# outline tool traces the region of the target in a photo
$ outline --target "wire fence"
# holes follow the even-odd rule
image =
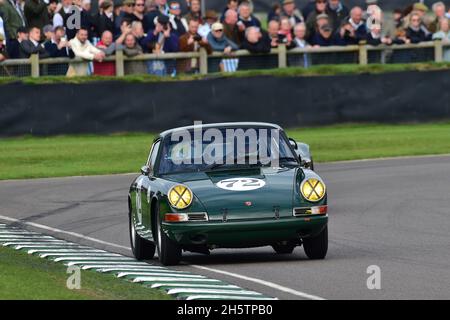
[[[307,68],[315,65],[338,64],[353,64],[366,65],[375,63],[379,64],[450,61],[450,44],[439,41],[433,41],[416,44],[381,46],[356,45],[344,46],[297,48],[288,50],[283,45],[265,54],[251,54],[247,51],[241,50],[227,54],[216,52],[208,55],[203,48],[198,52],[186,52],[155,54],[144,54],[128,58],[123,51],[118,51],[101,62],[86,61],[79,58],[55,58],[39,59],[37,55],[33,55],[28,59],[7,60],[0,63],[0,77],[23,77],[30,76],[35,77],[46,76],[91,74],[100,75],[120,76],[138,74],[149,74],[159,76],[173,76],[179,74],[204,74],[220,72],[232,72],[243,70],[269,69],[291,67],[300,67]]]

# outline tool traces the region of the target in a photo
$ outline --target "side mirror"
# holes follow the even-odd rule
[[[146,176],[148,176],[150,173],[150,167],[146,165],[145,165],[141,167],[141,173]]]
[[[295,149],[293,150],[297,150],[298,148],[297,142],[293,139],[291,138],[289,138],[290,145]]]

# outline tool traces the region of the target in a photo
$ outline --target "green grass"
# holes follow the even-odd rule
[[[40,137],[27,136],[23,137],[0,139],[0,179],[13,179],[103,174],[137,172],[147,159],[149,148],[155,134],[137,134],[95,135]],[[379,125],[375,124],[345,125],[295,129],[287,130],[289,135],[297,140],[310,144],[314,159],[318,162],[399,156],[414,155],[443,154],[450,153],[450,123],[426,124]]]
[[[66,267],[60,264],[29,255],[23,252],[17,251],[10,248],[0,247],[0,299],[43,299],[47,300],[60,299],[77,299],[88,300],[107,299],[120,300],[124,299],[131,300],[155,300],[170,299],[172,298],[161,291],[152,289],[116,278],[112,275],[103,274],[92,271],[81,270],[81,289],[77,290],[71,290],[66,287],[66,281],[70,275],[66,273]]]
[[[150,75],[128,75],[120,78],[107,76],[74,77],[68,78],[64,76],[46,76],[38,78],[25,77],[21,78],[13,77],[0,77],[0,85],[15,82],[21,82],[27,84],[42,84],[65,83],[79,84],[100,81],[121,81],[135,83],[144,83],[174,81],[185,81],[205,79],[224,78],[222,77],[232,78],[258,76],[275,76],[279,77],[304,76],[329,76],[334,75],[367,74],[376,74],[389,72],[416,71],[450,70],[450,63],[446,62],[440,63],[428,62],[430,63],[388,64],[373,64],[362,66],[355,64],[325,65],[312,66],[306,69],[297,67],[257,70],[240,71],[233,73],[214,73],[206,75],[182,75],[161,77]]]

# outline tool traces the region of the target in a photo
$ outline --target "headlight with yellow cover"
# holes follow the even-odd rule
[[[168,198],[171,205],[173,207],[177,209],[184,209],[191,205],[193,196],[192,191],[187,187],[183,185],[176,185],[169,190],[168,194]]]
[[[326,187],[324,183],[320,180],[315,178],[310,178],[305,180],[304,180],[300,187],[300,190],[304,198],[309,201],[313,202],[317,202],[321,200],[325,196],[326,192]]]

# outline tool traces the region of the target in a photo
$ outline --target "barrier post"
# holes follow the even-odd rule
[[[200,74],[205,75],[208,73],[208,56],[207,52],[205,48],[201,47],[199,51],[200,56],[199,59],[199,68]]]
[[[278,68],[286,68],[287,66],[287,52],[286,45],[284,44],[279,44],[278,49]]]
[[[31,68],[31,77],[36,78],[37,78],[40,76],[39,67],[39,55],[37,54],[31,54],[30,58]]]
[[[364,44],[359,44],[359,64],[362,65],[367,65],[368,63],[368,55],[367,46]]]
[[[118,77],[123,77],[124,75],[124,57],[123,50],[119,49],[121,50],[116,50],[115,57],[116,75]]]
[[[435,41],[434,42],[434,61],[437,62],[442,62],[443,60],[443,47],[442,42],[441,40],[437,40]]]

